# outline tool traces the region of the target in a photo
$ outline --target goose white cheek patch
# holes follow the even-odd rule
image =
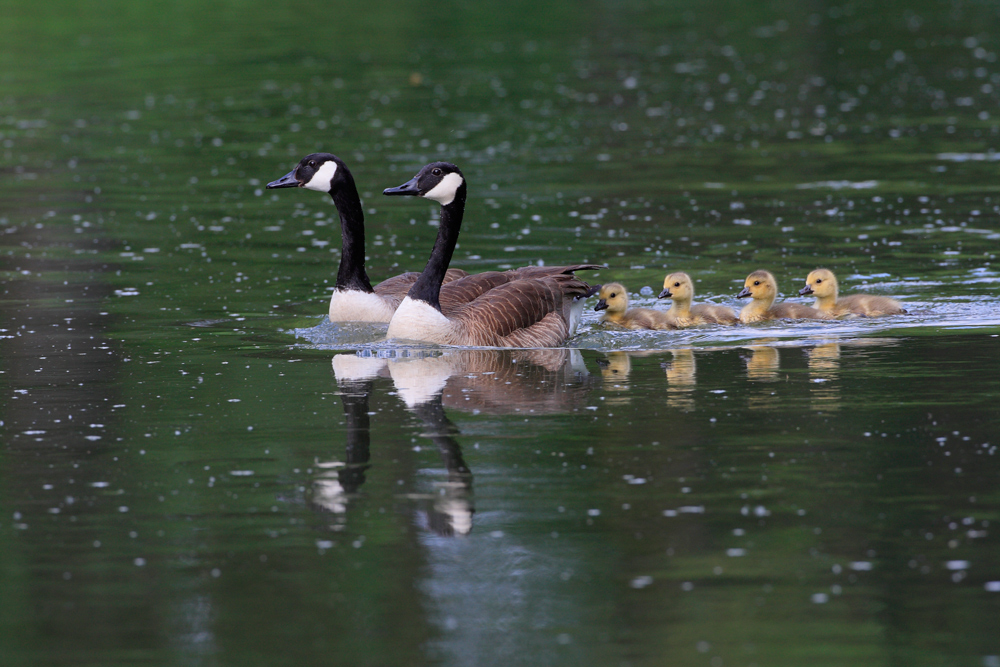
[[[446,206],[454,200],[458,189],[464,181],[462,177],[456,173],[449,173],[443,178],[439,184],[423,195],[424,198],[438,201],[442,206]]]
[[[323,164],[309,181],[303,185],[304,188],[322,192],[329,192],[331,183],[337,169],[337,163],[331,160]]]

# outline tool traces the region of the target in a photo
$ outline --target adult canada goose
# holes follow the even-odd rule
[[[897,314],[903,314],[907,312],[896,300],[882,296],[857,294],[838,298],[838,284],[835,275],[829,270],[821,268],[810,272],[806,280],[806,285],[798,293],[803,296],[812,294],[816,296],[814,307],[835,317],[848,316],[877,316]]]
[[[628,298],[627,291],[621,283],[609,283],[602,286],[598,294],[599,300],[595,307],[596,311],[605,310],[601,322],[609,322],[630,329],[654,329],[659,330],[677,328],[669,322],[665,312],[646,308],[628,308]]]
[[[268,189],[296,187],[329,193],[340,216],[342,240],[341,261],[334,290],[330,300],[329,317],[331,321],[387,322],[419,275],[416,271],[389,278],[373,287],[365,270],[365,233],[363,207],[352,174],[342,160],[330,153],[314,153],[304,157],[293,170],[281,178],[266,185]],[[451,268],[444,277],[445,283],[467,275],[465,271]],[[462,296],[453,299],[446,293],[443,301],[449,306],[462,302]]]
[[[667,319],[675,326],[679,328],[709,323],[726,324],[735,324],[740,320],[733,310],[725,306],[706,304],[691,305],[694,293],[693,283],[689,275],[683,272],[676,272],[666,276],[664,280],[664,289],[659,293],[658,298],[670,298],[673,302],[670,309],[666,312]]]
[[[746,279],[744,289],[737,294],[737,298],[752,297],[752,301],[741,310],[739,318],[742,323],[748,323],[776,319],[832,319],[830,315],[811,307],[795,303],[787,303],[773,304],[778,292],[775,278],[772,274],[764,270],[753,271]]]
[[[456,245],[462,222],[467,192],[465,179],[458,167],[445,161],[427,164],[412,180],[400,186],[383,190],[386,196],[419,196],[441,203],[441,213],[437,238],[426,267],[392,316],[387,333],[387,339],[403,338],[459,346],[520,347],[549,347],[558,345],[574,334],[582,308],[581,298],[593,294],[592,287],[572,274],[574,270],[603,268],[598,265],[582,264],[563,267],[531,267],[505,272],[491,272],[469,276],[453,283],[454,289],[467,293],[467,303],[452,310],[442,308],[442,284]]]

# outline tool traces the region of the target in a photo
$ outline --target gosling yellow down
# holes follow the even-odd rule
[[[743,290],[737,294],[737,298],[751,297],[752,301],[743,308],[740,313],[740,322],[749,323],[777,319],[833,319],[831,315],[805,305],[794,303],[786,303],[774,304],[778,291],[775,278],[770,272],[763,270],[753,271],[746,279]]]
[[[835,317],[865,316],[870,317],[907,313],[897,300],[884,296],[857,294],[838,298],[838,284],[835,276],[829,269],[819,268],[809,273],[806,280],[806,285],[799,291],[800,295],[816,295],[814,307],[819,310]]]
[[[664,282],[664,289],[659,293],[659,298],[672,298],[672,304],[666,315],[667,319],[674,327],[681,328],[711,323],[720,324],[735,324],[740,320],[733,310],[727,307],[708,304],[702,304],[692,305],[694,290],[693,283],[689,275],[683,272],[675,272],[666,276]]]
[[[646,308],[628,308],[628,296],[625,287],[619,283],[610,283],[602,285],[598,295],[599,299],[594,311],[605,311],[601,321],[608,322],[630,329],[650,329],[659,330],[675,328],[669,322],[665,312]]]

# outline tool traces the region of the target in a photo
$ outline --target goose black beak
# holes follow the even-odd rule
[[[670,288],[665,288],[659,293],[658,298],[672,298],[672,294],[669,289]]]
[[[599,311],[607,309],[608,307],[606,300],[600,299],[595,306],[594,310]]]
[[[389,196],[418,196],[420,193],[417,178],[415,177],[405,183],[397,187],[387,188],[383,191],[383,194]]]
[[[300,183],[295,176],[295,169],[279,179],[267,184],[266,188],[271,189],[295,187],[300,187]]]
[[[743,298],[747,297],[752,296],[752,294],[749,288],[745,287],[736,295],[736,298]]]
[[[799,292],[799,295],[802,296],[813,294],[813,290],[811,286],[807,284],[806,286],[802,288]]]

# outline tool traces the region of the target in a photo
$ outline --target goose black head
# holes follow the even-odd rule
[[[448,206],[458,197],[460,192],[464,192],[465,181],[461,170],[453,164],[446,162],[434,162],[423,167],[416,176],[400,186],[385,189],[382,194],[390,196],[419,196],[439,202],[443,206]]]
[[[266,185],[267,189],[298,187],[333,194],[345,180],[348,170],[342,161],[333,154],[325,153],[314,153],[304,157],[293,170],[281,178]]]

